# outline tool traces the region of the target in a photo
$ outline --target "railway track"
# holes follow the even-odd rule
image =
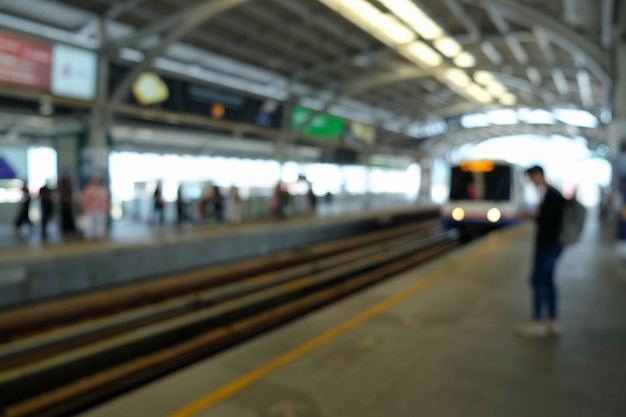
[[[40,416],[63,416],[158,377],[224,348],[297,317],[442,253],[457,245],[457,241],[430,221],[413,224],[299,250],[178,275],[140,284],[132,285],[0,313],[0,332],[5,336],[0,350],[0,417]]]

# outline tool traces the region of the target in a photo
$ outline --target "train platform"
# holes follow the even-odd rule
[[[348,207],[319,215],[297,216],[281,220],[273,219],[223,226],[190,225],[179,228],[173,224],[157,225],[122,220],[113,224],[108,239],[88,242],[79,237],[63,237],[55,228],[51,228],[46,241],[42,241],[40,233],[16,236],[9,225],[0,230],[4,237],[0,254],[0,309],[18,307],[32,303],[158,277],[183,271],[305,247],[314,244],[356,235],[426,215],[436,218],[438,207],[432,204],[416,204],[408,206],[356,210]]]
[[[53,247],[64,246],[75,246],[84,242],[80,233],[65,235],[60,231],[58,221],[51,221],[48,227],[47,238],[42,238],[40,225],[36,222],[30,230],[24,225],[20,231],[15,231],[13,224],[0,224],[0,255],[7,253],[45,251]],[[187,235],[193,233],[200,233],[208,229],[216,230],[206,225],[185,223],[182,227],[171,221],[166,222],[162,225],[151,222],[126,217],[119,220],[113,221],[109,230],[105,244],[129,243],[157,239],[164,236],[181,235]],[[332,204],[320,204],[314,217],[329,219],[335,217],[353,215],[357,216],[373,212],[400,210],[411,208],[417,205],[434,205],[430,202],[392,201],[374,199],[371,203],[370,207],[366,207],[365,202],[360,200],[354,201],[338,201]],[[236,226],[243,227],[255,224],[271,222],[273,219],[258,219],[252,220],[248,219]],[[308,217],[301,215],[295,215],[290,220],[301,220]]]
[[[108,417],[130,415],[137,417],[336,417],[386,417],[390,416],[485,417],[623,417],[626,410],[626,359],[626,283],[616,256],[613,228],[590,217],[581,241],[565,250],[558,267],[557,280],[560,291],[560,310],[562,334],[531,338],[515,334],[515,326],[528,318],[530,301],[528,284],[533,226],[527,223],[497,232],[285,325],[82,413],[80,417]]]

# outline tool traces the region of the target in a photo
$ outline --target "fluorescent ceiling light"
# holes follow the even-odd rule
[[[584,110],[568,109],[555,109],[553,112],[556,119],[564,123],[574,126],[594,128],[598,126],[598,119],[594,115],[589,112]]]
[[[453,59],[453,61],[458,67],[463,68],[469,68],[475,66],[476,63],[473,55],[467,52],[462,52]]]
[[[471,84],[471,80],[469,76],[463,70],[456,68],[450,68],[444,71],[444,79],[452,84],[457,87],[464,88]]]
[[[497,82],[494,82],[486,86],[487,91],[494,97],[498,97],[502,95],[507,93],[507,91],[505,87],[501,84]]]
[[[474,74],[474,80],[480,84],[485,85],[483,86],[488,86],[494,82],[495,80],[494,76],[489,72],[488,71],[484,71],[480,70],[482,71],[476,71]]]
[[[434,67],[442,63],[443,59],[436,51],[423,42],[417,41],[399,49],[399,50],[403,55],[419,65],[429,67]]]
[[[434,46],[445,56],[449,58],[453,58],[462,52],[462,47],[457,41],[452,38],[448,36],[444,36],[433,41]]]
[[[408,28],[392,15],[384,13],[370,3],[364,0],[319,0],[344,17],[387,44],[391,46],[406,44],[413,41],[416,37],[415,33]]]
[[[493,102],[493,97],[486,91],[477,84],[471,84],[465,88],[466,93],[479,102],[485,104]]]
[[[554,115],[550,112],[542,109],[518,109],[518,116],[519,120],[525,123],[530,124],[555,124],[555,119]]]
[[[422,37],[428,40],[439,38],[445,35],[444,30],[416,5],[410,0],[379,0],[383,5],[406,23],[418,33]]]
[[[511,93],[507,93],[498,97],[498,101],[503,105],[507,106],[511,106],[516,104],[517,100],[515,95]]]
[[[462,127],[469,129],[481,127],[485,127],[490,125],[489,119],[487,115],[483,113],[476,113],[472,114],[467,114],[462,116],[460,122]]]
[[[519,120],[516,111],[511,109],[503,109],[491,111],[486,113],[491,123],[497,125],[508,125],[517,124]]]

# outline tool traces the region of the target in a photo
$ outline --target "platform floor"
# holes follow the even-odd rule
[[[34,224],[30,229],[25,225],[17,232],[12,224],[0,224],[0,252],[15,249],[25,248],[30,249],[55,247],[80,244],[85,241],[79,233],[65,235],[61,232],[57,221],[51,221],[48,227],[47,238],[42,238],[40,224]],[[166,236],[181,234],[187,235],[196,232],[228,226],[211,226],[199,224],[186,224],[181,227],[174,223],[157,224],[125,218],[113,222],[106,240],[110,244],[143,241]],[[391,202],[382,200],[373,202],[369,207],[365,207],[362,202],[336,202],[331,205],[321,203],[317,210],[316,217],[324,218],[342,216],[350,214],[366,213],[370,211],[405,209],[421,205],[432,205],[432,202]],[[273,222],[275,219],[263,219],[246,221],[236,226]],[[294,220],[306,218],[308,215],[298,215],[289,219]]]
[[[612,229],[589,219],[583,240],[565,251],[558,268],[563,334],[544,338],[526,338],[515,334],[514,326],[528,317],[529,295],[527,283],[533,226],[527,224],[492,234],[442,258],[434,260],[284,326],[80,414],[81,417],[179,417],[188,416],[211,417],[501,417],[624,417],[626,408],[626,284],[616,259]]]

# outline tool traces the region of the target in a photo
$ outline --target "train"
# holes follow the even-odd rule
[[[481,160],[466,160],[450,165],[449,186],[449,197],[446,202],[441,205],[440,216],[442,224],[445,228],[458,230],[462,237],[469,238],[502,227],[517,223],[522,220],[520,214],[524,206],[524,190],[525,186],[523,168],[513,163],[503,160],[479,159]]]

